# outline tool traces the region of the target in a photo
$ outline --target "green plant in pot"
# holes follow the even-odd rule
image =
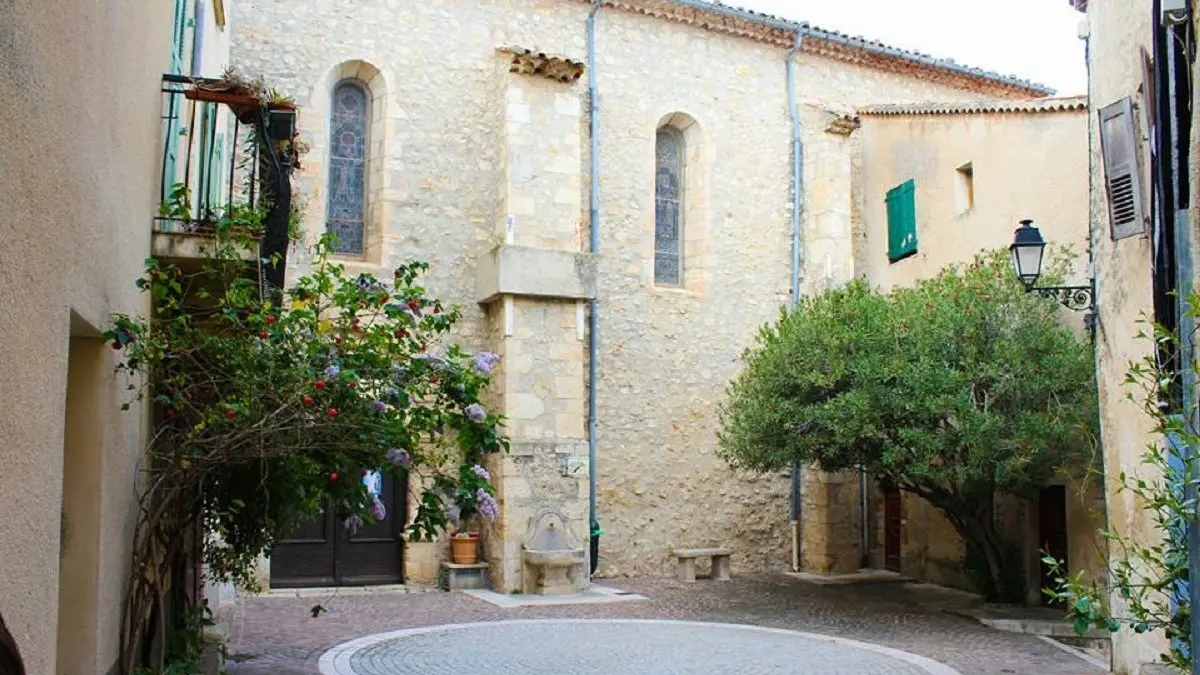
[[[494,521],[498,514],[499,506],[494,496],[496,491],[490,481],[490,474],[482,465],[463,463],[460,467],[457,484],[446,483],[445,488],[450,494],[451,503],[447,509],[450,519],[456,521],[456,531],[451,540],[451,551],[454,562],[458,564],[475,564],[478,560],[479,554],[480,532],[477,528],[480,520]],[[487,415],[476,403],[477,411],[467,410],[468,416],[479,417]]]

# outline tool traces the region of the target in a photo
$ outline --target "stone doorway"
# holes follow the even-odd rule
[[[387,510],[387,517],[381,522],[363,525],[356,533],[350,533],[335,508],[327,508],[322,515],[298,529],[291,537],[281,541],[271,554],[271,588],[282,588],[398,584],[403,582],[404,541],[402,536],[407,517],[407,482],[383,473],[377,475],[379,495]]]

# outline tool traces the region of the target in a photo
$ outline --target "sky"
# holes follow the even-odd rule
[[[804,21],[823,28],[877,40],[890,45],[953,60],[960,64],[988,69],[1051,86],[1060,96],[1086,93],[1086,72],[1083,40],[1078,39],[1078,28],[1085,15],[1071,8],[1068,0],[726,0],[727,4],[772,14],[786,19]]]

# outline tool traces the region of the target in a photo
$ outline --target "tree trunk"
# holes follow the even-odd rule
[[[988,601],[1018,602],[1024,599],[1024,581],[1023,570],[1012,568],[1005,541],[995,525],[991,498],[973,504],[968,508],[948,494],[934,491],[909,488],[911,492],[925,499],[943,513],[964,541],[966,549],[965,565],[972,580]]]

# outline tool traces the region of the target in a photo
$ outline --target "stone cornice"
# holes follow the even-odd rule
[[[586,68],[585,64],[565,57],[516,46],[498,47],[498,51],[511,55],[510,72],[529,75],[534,75],[565,83],[574,83],[580,78]]]

